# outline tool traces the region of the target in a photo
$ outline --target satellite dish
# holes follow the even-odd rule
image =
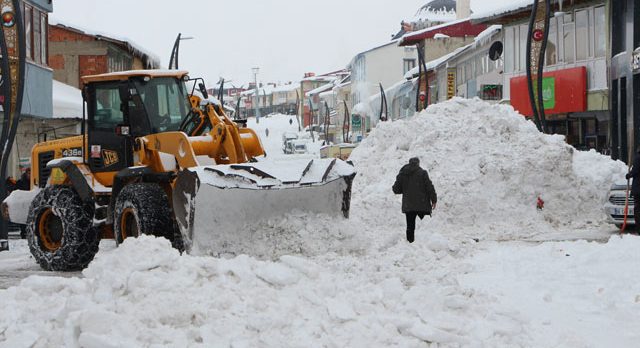
[[[492,61],[496,61],[497,60],[502,56],[503,50],[503,43],[500,41],[495,41],[491,46],[489,50],[489,57]]]

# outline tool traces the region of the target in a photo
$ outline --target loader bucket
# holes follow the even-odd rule
[[[260,239],[260,224],[272,219],[277,219],[289,213],[320,214],[348,218],[350,205],[351,184],[355,175],[354,166],[338,159],[314,159],[282,162],[262,162],[228,165],[200,166],[181,171],[178,175],[173,198],[174,212],[183,237],[186,252],[197,255],[209,255],[234,254],[238,252],[232,246]]]

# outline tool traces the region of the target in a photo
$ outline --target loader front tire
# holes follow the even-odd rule
[[[170,240],[174,240],[174,225],[167,195],[159,185],[152,183],[133,183],[126,186],[120,193],[116,199],[114,210],[114,232],[116,243],[119,244],[129,237],[137,237],[143,234],[166,238]]]
[[[100,238],[98,230],[93,227],[94,206],[93,202],[84,202],[73,188],[68,186],[48,186],[36,195],[30,206],[27,220],[26,233],[31,254],[43,269],[50,271],[76,271],[84,269],[93,259],[98,250]]]

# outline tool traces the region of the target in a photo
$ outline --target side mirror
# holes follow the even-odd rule
[[[115,131],[116,135],[120,136],[124,136],[127,137],[131,135],[131,130],[129,125],[117,125],[115,129]]]
[[[205,83],[199,83],[198,86],[200,91],[203,96],[204,99],[208,99],[209,97],[208,93],[204,84]]]

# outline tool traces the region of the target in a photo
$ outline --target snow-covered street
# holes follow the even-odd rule
[[[264,222],[264,235],[301,242],[276,244],[265,259],[247,255],[221,258],[181,255],[165,240],[151,237],[129,238],[117,249],[113,241],[103,240],[97,258],[80,274],[55,274],[42,272],[30,255],[25,241],[11,240],[11,251],[0,253],[0,289],[0,317],[0,347],[428,347],[634,347],[640,339],[640,255],[640,236],[618,235],[616,227],[606,222],[603,206],[611,183],[623,177],[627,166],[595,152],[577,152],[559,136],[544,135],[510,107],[457,98],[434,106],[409,119],[380,123],[350,156],[358,173],[354,181],[350,220],[334,220],[324,216],[286,215]],[[432,217],[417,222],[416,243],[407,243],[399,196],[393,195],[390,188],[400,167],[413,157],[418,155],[438,191],[438,206]],[[282,152],[282,133],[298,131],[292,116],[274,115],[249,124],[260,136],[268,155],[283,161],[298,156],[317,156],[319,143],[309,145],[311,154],[285,156]],[[546,202],[543,210],[535,209],[538,196]]]

